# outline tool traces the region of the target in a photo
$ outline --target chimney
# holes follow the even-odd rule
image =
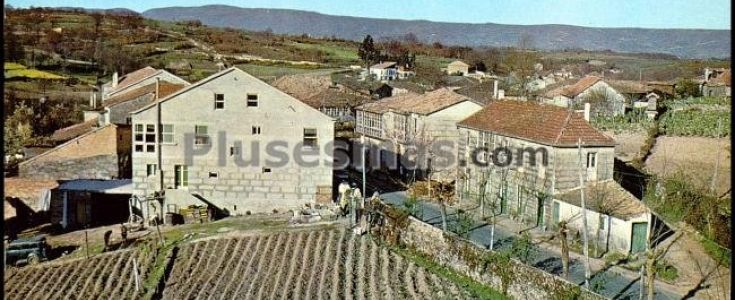
[[[498,80],[496,79],[495,81],[494,79],[493,95],[493,99],[498,99]]]
[[[590,120],[590,107],[591,107],[590,103],[585,103],[584,106],[584,119],[589,122]]]
[[[114,72],[112,76],[112,88],[116,88],[118,84],[118,73],[116,72]]]
[[[707,82],[709,81],[711,73],[711,70],[709,68],[705,68],[704,71],[704,81]]]

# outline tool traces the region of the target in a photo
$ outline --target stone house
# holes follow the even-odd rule
[[[100,107],[90,111],[85,111],[85,121],[96,119],[101,126],[108,124],[118,124],[131,125],[130,113],[154,102],[156,97],[163,98],[185,87],[183,84],[174,84],[163,81],[160,81],[157,87],[155,82],[132,90],[126,93],[113,96],[105,100]]]
[[[722,68],[718,69],[712,69],[706,68],[703,80],[700,86],[701,94],[704,96],[724,96],[731,97],[731,70]]]
[[[185,206],[207,204],[231,215],[292,209],[319,202],[325,203],[332,200],[332,165],[333,155],[331,146],[334,136],[334,120],[316,109],[239,69],[232,66],[132,113],[133,141],[133,192],[139,200],[161,189],[166,193],[163,202],[134,203],[147,219],[153,213],[176,212]]]
[[[448,64],[446,69],[446,73],[450,75],[458,75],[465,76],[469,74],[469,70],[470,66],[462,61],[457,60]]]
[[[585,199],[587,226],[591,245],[598,248],[599,253],[616,252],[631,254],[645,251],[649,235],[662,234],[648,224],[655,224],[655,217],[642,201],[630,193],[613,180],[605,180],[585,183]],[[583,223],[580,193],[581,188],[577,187],[554,194],[552,205],[552,224],[557,224],[562,220],[567,222],[568,226],[574,233],[573,235],[581,234]]]
[[[630,103],[622,92],[614,88],[609,82],[598,76],[587,76],[574,83],[576,84],[561,86],[553,89],[540,96],[540,101],[544,103],[575,109],[581,108],[582,104],[587,102],[592,104],[592,112],[593,116],[615,116],[624,114],[626,109],[626,105]]]
[[[120,95],[156,82],[157,78],[163,81],[175,84],[189,85],[190,83],[183,79],[162,69],[156,69],[149,66],[143,68],[119,77],[118,76],[117,72],[113,73],[112,80],[109,82],[102,85],[101,96],[103,102],[116,95]]]
[[[457,197],[464,202],[477,202],[481,200],[489,207],[494,206],[496,213],[504,214],[543,228],[549,225],[551,198],[556,192],[573,188],[579,185],[580,169],[586,181],[608,180],[613,177],[615,141],[592,127],[582,114],[557,106],[526,101],[494,101],[478,112],[459,122],[458,156],[459,166],[456,188]],[[578,141],[581,141],[581,155],[578,147]]]
[[[131,132],[130,126],[110,124],[106,126],[97,128],[76,137],[50,150],[19,163],[19,176],[26,178],[61,180],[82,179],[105,179],[130,178],[131,174],[130,152],[131,144],[130,138]]]
[[[389,62],[383,62],[373,65],[369,68],[370,70],[368,75],[372,76],[381,81],[387,81],[394,80],[398,79],[398,67],[396,62],[387,61]]]
[[[329,116],[339,121],[349,121],[354,120],[354,107],[358,105],[371,100],[369,96],[352,90],[341,84],[334,83],[329,76],[313,76],[292,75],[281,77],[275,80],[271,85]]]
[[[456,141],[458,134],[456,123],[481,109],[483,105],[468,97],[457,93],[447,88],[442,88],[422,94],[404,94],[386,98],[373,102],[364,104],[356,108],[356,119],[355,132],[365,136],[365,146],[379,147],[371,152],[366,163],[375,168],[381,168],[398,169],[399,173],[416,168],[423,174],[427,169],[429,157],[425,160],[420,158],[413,162],[419,165],[412,166],[404,165],[401,158],[410,147],[430,147],[446,143],[449,148],[445,149],[446,157],[437,156],[432,167],[432,178],[444,179],[453,178],[455,173],[455,167],[441,164],[445,162],[450,164],[456,156]],[[389,164],[396,162],[393,167]]]

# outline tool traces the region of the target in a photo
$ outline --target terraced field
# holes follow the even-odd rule
[[[181,247],[176,257],[172,271],[165,285],[163,299],[408,299],[472,299],[472,295],[455,284],[437,276],[381,246],[368,237],[357,237],[344,230],[327,230],[295,231],[242,237],[213,239],[191,243]]]
[[[59,263],[49,263],[18,269],[11,269],[11,273],[5,275],[4,282],[4,299],[137,299],[143,296],[142,282],[149,273],[154,257],[153,253],[134,250],[122,250],[106,254],[98,255],[87,260],[81,259]],[[140,276],[140,288],[136,293],[136,288],[134,272],[134,260],[137,265]]]

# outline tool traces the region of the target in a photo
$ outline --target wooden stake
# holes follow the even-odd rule
[[[587,221],[587,217],[585,201],[584,185],[583,168],[583,159],[581,147],[581,140],[582,139],[578,138],[578,151],[580,163],[579,168],[580,197],[581,203],[582,214],[583,224],[583,251],[585,258],[585,287],[589,289],[589,281],[591,273],[589,262],[588,236]]]
[[[88,236],[88,232],[89,231],[85,230],[85,244],[86,258],[89,259],[89,249]]]

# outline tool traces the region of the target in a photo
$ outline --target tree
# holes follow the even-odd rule
[[[696,97],[701,96],[699,85],[691,79],[686,78],[679,81],[676,86],[675,90],[677,95],[681,97]]]
[[[5,53],[4,61],[11,61],[16,62],[23,59],[24,53],[22,45],[20,43],[19,38],[15,35],[11,26],[6,25],[4,29]]]
[[[358,55],[363,62],[365,62],[368,68],[368,72],[370,66],[375,60],[379,58],[379,51],[375,47],[373,39],[369,34],[364,39],[358,50]]]

